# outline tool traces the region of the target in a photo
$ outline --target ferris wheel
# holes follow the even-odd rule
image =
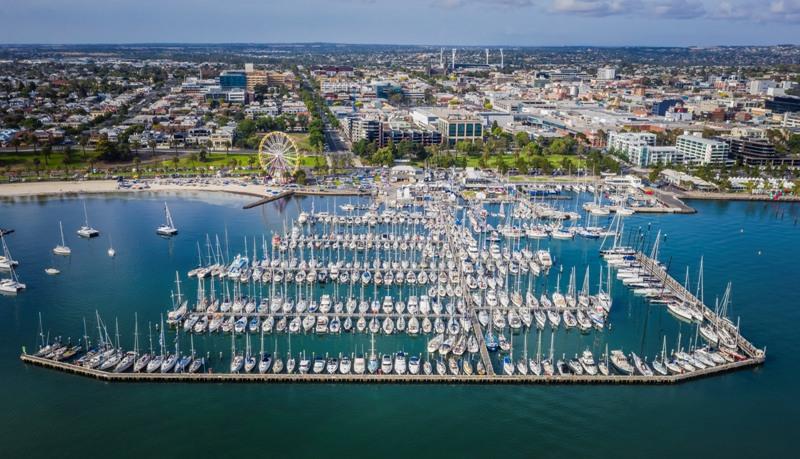
[[[293,139],[283,132],[275,131],[264,135],[259,145],[259,160],[262,167],[271,177],[278,179],[286,179],[296,170],[299,165],[300,155],[299,151]]]

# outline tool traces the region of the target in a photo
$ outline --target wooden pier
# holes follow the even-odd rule
[[[609,385],[617,384],[636,385],[662,385],[673,384],[754,366],[761,362],[752,359],[677,375],[664,376],[616,375],[603,376],[573,375],[555,375],[551,376],[517,375],[512,376],[491,374],[481,375],[442,375],[352,374],[321,374],[224,373],[116,373],[87,368],[68,363],[54,361],[22,353],[20,359],[26,364],[51,369],[95,379],[106,382],[177,383],[270,383],[381,384],[476,384],[480,385],[501,384],[521,385],[550,384]]]
[[[249,209],[263,205],[281,199],[295,196],[367,196],[372,195],[373,192],[357,190],[319,190],[311,188],[304,189],[291,190],[286,190],[274,195],[264,197],[252,203],[246,204],[242,209]]]
[[[293,196],[296,192],[291,190],[287,190],[280,193],[260,199],[257,201],[244,205],[242,209],[249,209],[263,205],[274,201]]]

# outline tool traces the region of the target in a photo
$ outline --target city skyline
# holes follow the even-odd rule
[[[51,0],[33,0],[22,4],[4,5],[4,26],[0,33],[0,43],[10,44],[177,43],[315,43],[493,46],[703,46],[728,45],[767,45],[797,43],[800,0],[770,0],[763,2],[744,0],[411,0],[404,3],[381,0],[298,0],[290,3],[262,4],[249,0],[221,2],[178,0],[165,4],[151,0],[135,2],[119,1],[77,0],[68,5]]]

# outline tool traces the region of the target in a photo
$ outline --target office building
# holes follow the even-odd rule
[[[774,113],[781,114],[789,112],[800,112],[800,97],[794,97],[787,96],[783,97],[774,97],[773,99],[765,101],[765,108],[772,111]]]
[[[444,116],[440,116],[437,120],[437,129],[450,146],[454,145],[460,141],[474,142],[476,140],[483,138],[483,127],[481,119],[473,115],[466,112],[451,112]]]
[[[247,78],[245,72],[239,71],[223,71],[218,78],[219,85],[223,91],[225,91],[236,88],[244,90],[247,86]]]
[[[651,111],[652,115],[657,116],[665,116],[668,111],[673,107],[677,105],[682,103],[682,101],[678,99],[668,99],[655,103],[654,103]]]

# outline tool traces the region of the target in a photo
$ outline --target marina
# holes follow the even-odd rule
[[[172,309],[169,291],[177,291],[174,271],[179,270],[181,290],[190,308],[196,305],[198,279],[187,274],[198,266],[197,244],[207,262],[206,232],[216,253],[217,234],[224,254],[227,227],[231,259],[243,252],[245,235],[250,259],[255,235],[259,261],[265,260],[260,239],[263,232],[272,263],[271,234],[288,235],[302,212],[334,213],[334,198],[293,198],[242,211],[246,198],[210,193],[201,198],[154,193],[131,195],[98,195],[85,198],[91,224],[102,233],[99,238],[79,239],[73,231],[84,222],[81,196],[4,206],[11,221],[30,222],[6,239],[21,279],[29,288],[13,297],[2,297],[2,366],[7,378],[3,404],[25,423],[46,417],[71,432],[73,416],[50,409],[57,403],[70,412],[81,410],[96,419],[131,415],[147,420],[173,417],[194,429],[207,424],[196,410],[222,415],[241,403],[249,406],[231,426],[215,427],[214,432],[257,432],[248,426],[308,431],[336,444],[342,432],[326,436],[314,425],[329,412],[353,413],[376,409],[376,415],[353,426],[371,435],[406,424],[392,421],[396,413],[426,412],[444,424],[465,410],[485,410],[512,423],[483,422],[443,429],[448,435],[517,432],[515,416],[534,413],[525,424],[542,431],[542,447],[562,445],[563,437],[546,435],[554,424],[582,430],[598,422],[622,432],[632,420],[624,414],[608,416],[619,403],[639,405],[643,411],[662,413],[665,420],[643,423],[642,434],[657,438],[666,423],[679,425],[687,414],[705,424],[718,425],[730,434],[745,435],[739,423],[709,419],[710,413],[734,407],[745,416],[758,416],[764,404],[750,405],[747,394],[758,394],[766,383],[791,388],[790,359],[794,310],[785,300],[790,296],[781,277],[779,252],[791,257],[794,228],[780,219],[780,208],[790,215],[792,208],[749,204],[692,203],[700,210],[696,217],[635,215],[625,218],[625,234],[618,243],[652,253],[642,241],[652,220],[651,242],[659,228],[666,234],[658,258],[681,286],[687,265],[691,266],[691,293],[696,292],[699,257],[705,252],[706,303],[712,307],[729,280],[733,281],[732,322],[741,316],[741,334],[758,347],[767,346],[769,359],[762,365],[750,361],[667,376],[620,375],[613,368],[610,381],[586,375],[541,376],[504,373],[503,357],[517,363],[523,356],[549,358],[552,339],[554,361],[568,362],[588,348],[599,365],[605,352],[621,349],[632,364],[631,352],[651,363],[660,355],[666,338],[669,356],[679,345],[688,351],[696,334],[696,323],[682,322],[669,313],[666,304],[649,301],[617,278],[619,269],[615,267],[608,287],[608,262],[599,255],[603,239],[523,240],[519,248],[549,250],[554,266],[532,279],[538,300],[545,291],[551,299],[561,275],[561,294],[566,294],[573,266],[579,294],[586,267],[590,267],[590,295],[597,295],[601,269],[613,304],[604,329],[581,333],[578,327],[553,329],[546,315],[541,333],[536,325],[511,333],[507,315],[504,333],[512,349],[488,353],[483,344],[471,358],[473,375],[425,374],[356,374],[358,353],[368,357],[373,339],[368,332],[265,334],[265,353],[282,358],[281,373],[259,373],[260,333],[249,333],[256,366],[250,372],[230,373],[231,334],[186,332],[165,326],[167,354],[174,354],[176,331],[182,356],[190,355],[192,339],[197,357],[205,359],[206,368],[193,373],[133,372],[133,367],[118,373],[33,357],[40,346],[38,315],[42,315],[45,341],[80,345],[85,316],[93,347],[97,341],[95,310],[99,313],[113,342],[117,316],[123,355],[134,350],[135,312],[138,316],[139,352],[149,352],[151,333],[154,352],[160,355],[158,320]],[[397,333],[396,327],[389,336],[380,331],[373,337],[379,366],[383,354],[425,358],[430,334]],[[342,327],[351,283],[322,283],[288,283],[290,298],[301,288],[318,302],[323,293],[343,297]],[[349,215],[339,207],[353,203],[353,215],[367,213],[374,202],[364,198],[336,197],[336,214]],[[165,199],[180,233],[171,239],[157,236],[154,229],[164,222]],[[269,297],[272,282],[252,282],[240,283],[245,296],[252,295]],[[325,355],[352,364],[347,375],[327,373]],[[494,228],[503,221],[497,204],[486,204],[487,219]],[[60,244],[59,219],[71,256],[52,255],[52,248]],[[218,300],[224,295],[223,280],[233,296],[233,279],[213,277]],[[441,434],[411,429],[422,443],[438,442]],[[474,373],[482,354],[493,363],[485,377]],[[380,304],[387,294],[399,302],[401,294],[380,284],[377,296]],[[603,434],[591,434],[592,451],[606,451]],[[750,433],[769,435],[776,425],[748,426]],[[365,252],[340,249],[345,266],[355,252],[363,264]],[[246,354],[246,334],[235,334],[237,353]],[[307,375],[299,374],[303,350],[311,364]],[[315,355],[323,359],[323,373],[312,373]],[[404,282],[402,298],[408,326],[408,287]],[[287,375],[287,352],[295,356],[295,371]],[[40,222],[29,217],[43,208],[50,216]],[[472,315],[473,336],[486,331]],[[365,299],[372,304],[374,284],[365,285]],[[42,269],[48,265],[60,269],[60,275],[48,276]],[[574,211],[574,202],[558,201],[555,206]],[[117,257],[106,256],[111,234]],[[206,297],[210,297],[211,275],[204,278]],[[712,225],[718,228],[713,236],[698,229]],[[517,283],[510,273],[509,303]],[[288,260],[288,251],[275,250],[274,257]],[[524,299],[528,281],[524,276],[519,285]],[[352,289],[359,303],[361,280]],[[791,404],[776,411],[790,416]],[[315,258],[321,262],[323,252],[314,247]],[[391,232],[378,225],[371,233]],[[20,439],[33,441],[33,436],[23,432]],[[577,206],[592,199],[584,193]],[[505,238],[499,234],[501,259]],[[312,252],[303,246],[307,264]],[[125,217],[130,212],[140,217],[132,221]],[[290,448],[278,445],[275,450],[288,452]],[[417,298],[424,293],[415,283]],[[771,227],[769,236],[759,228]],[[611,220],[600,219],[607,229]],[[604,248],[614,245],[610,236]],[[459,399],[442,405],[445,398]]]
[[[176,275],[171,305],[156,324],[160,352],[154,351],[151,333],[149,353],[139,346],[139,324],[136,320],[136,342],[132,350],[120,345],[119,328],[115,325],[116,340],[109,337],[108,326],[96,313],[97,337],[93,341],[85,329],[78,345],[47,338],[41,331],[39,348],[32,356],[23,351],[22,362],[110,381],[196,381],[327,382],[496,383],[668,384],[762,364],[766,354],[740,335],[739,326],[684,288],[657,259],[662,237],[660,232],[647,240],[626,235],[640,250],[624,244],[624,215],[618,214],[601,226],[550,226],[553,240],[589,232],[607,266],[592,277],[590,265],[567,268],[541,245],[540,221],[588,221],[596,214],[597,198],[578,211],[556,211],[534,199],[475,206],[461,205],[445,191],[433,191],[433,200],[376,200],[357,206],[325,200],[325,211],[303,210],[278,233],[243,238],[242,251],[231,256],[228,235],[207,235],[197,242],[197,267]],[[610,293],[612,273],[636,294],[673,312],[688,311],[685,318],[696,325],[688,346],[682,348],[680,332],[677,347],[667,354],[665,335],[662,352],[650,359],[607,346],[597,355],[586,349],[572,359],[556,354],[555,334],[605,335],[613,302]],[[317,353],[301,347],[296,340],[336,340],[348,336],[349,348]],[[196,353],[194,336],[225,342],[221,335],[230,335],[231,352]],[[159,235],[179,237],[168,206],[163,204],[167,222],[159,228]],[[180,285],[197,281],[196,300],[192,305]],[[388,354],[384,341],[391,336],[401,339]],[[278,351],[278,336],[289,340],[286,355]],[[191,342],[192,353],[180,353],[179,342]],[[369,354],[360,336],[370,336]],[[274,338],[274,346],[264,346],[265,336]],[[175,352],[168,351],[166,341],[175,341]],[[291,353],[291,335],[295,337],[295,352]],[[383,352],[375,352],[376,336]],[[250,342],[261,342],[259,353]],[[536,340],[536,353],[527,345]],[[577,273],[584,273],[581,287]],[[257,361],[264,367],[254,372]],[[559,232],[573,235],[557,238]]]

